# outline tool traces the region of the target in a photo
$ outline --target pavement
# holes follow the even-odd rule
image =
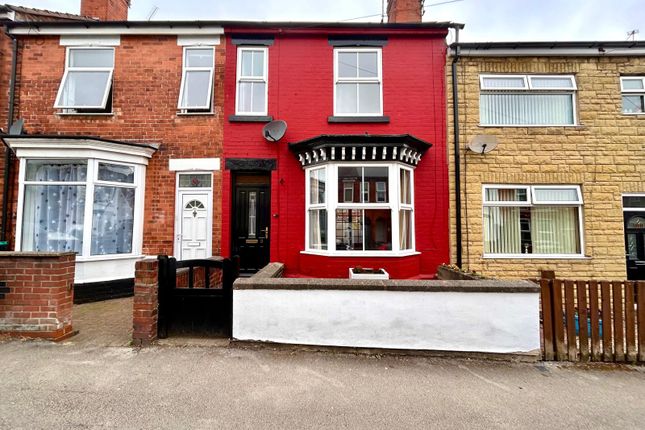
[[[270,347],[246,348],[225,344],[174,343],[139,349],[120,344],[126,336],[117,329],[129,330],[128,325],[115,321],[101,324],[110,336],[85,338],[78,336],[59,344],[37,341],[0,340],[0,429],[99,428],[201,429],[254,428],[439,428],[443,429],[506,428],[643,428],[645,421],[645,368],[608,365],[574,365],[489,361],[411,356],[355,354],[344,352],[320,352]],[[128,305],[127,300],[95,306],[113,307],[108,314]]]

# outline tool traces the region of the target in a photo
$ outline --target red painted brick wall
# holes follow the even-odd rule
[[[73,282],[74,278],[75,255],[71,253],[45,254],[0,252],[0,281],[5,281],[10,291],[0,302],[0,333],[14,336],[35,337],[53,340],[60,340],[72,335]]]
[[[17,92],[17,117],[25,118],[25,131],[32,134],[91,135],[109,139],[160,144],[160,148],[151,159],[147,170],[146,181],[143,254],[173,254],[176,172],[169,172],[168,163],[169,158],[213,158],[222,156],[222,116],[223,108],[225,45],[217,46],[215,58],[214,115],[177,115],[177,105],[182,69],[182,47],[177,45],[177,36],[121,36],[121,45],[115,48],[115,66],[113,84],[113,116],[60,116],[53,107],[64,70],[65,47],[59,45],[59,37],[22,37],[19,59],[19,86]],[[220,205],[221,174],[215,171],[213,189],[213,255],[219,255],[221,220],[218,209]],[[17,183],[14,179],[11,214],[15,228]]]
[[[388,31],[388,44],[383,47],[383,97],[384,115],[391,117],[390,124],[329,124],[326,117],[333,114],[333,49],[328,42],[328,33],[307,28],[307,30],[277,33],[274,45],[269,47],[269,66],[268,113],[276,119],[286,120],[289,127],[285,137],[278,143],[268,143],[261,135],[262,123],[242,123],[224,122],[225,157],[276,158],[279,166],[271,175],[271,261],[285,262],[287,274],[307,274],[313,276],[335,276],[342,272],[345,277],[349,266],[373,267],[375,259],[326,257],[315,259],[300,254],[305,245],[305,192],[304,173],[300,164],[288,149],[288,144],[322,134],[411,134],[433,144],[415,171],[416,248],[421,254],[413,259],[383,258],[381,267],[403,278],[425,274],[431,276],[439,264],[449,261],[448,239],[448,174],[446,154],[446,103],[444,73],[446,49],[443,31],[420,33]],[[231,201],[231,173],[225,170],[223,177],[222,206],[222,248],[224,257],[230,255]],[[225,118],[235,113],[235,75],[237,48],[231,43],[229,34],[226,65]]]

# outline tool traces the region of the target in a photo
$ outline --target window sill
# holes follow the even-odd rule
[[[179,111],[175,114],[178,116],[211,116],[215,115],[215,112],[179,112]]]
[[[115,112],[105,113],[83,113],[85,112],[76,113],[56,112],[55,115],[62,116],[97,116],[106,117],[115,116]]]
[[[108,255],[96,255],[87,257],[79,256],[76,257],[76,262],[92,262],[99,261],[116,260],[139,259],[144,258],[146,255],[136,254],[110,254]]]
[[[488,255],[483,255],[482,259],[514,259],[537,260],[542,259],[565,260],[591,260],[592,257],[584,255],[551,254],[490,254]]]
[[[561,128],[585,129],[586,128],[583,124],[562,125],[564,124],[551,125],[497,125],[479,124],[478,126],[482,128]]]
[[[390,117],[388,116],[328,116],[328,123],[390,123]]]
[[[621,115],[626,116],[630,116],[630,117],[634,116],[641,117],[645,117],[645,112],[636,113],[632,113],[622,112]]]
[[[306,251],[301,251],[300,254],[330,257],[343,257],[364,258],[366,257],[371,258],[378,257],[391,258],[412,256],[421,254],[420,252],[414,251],[365,251],[361,252],[351,251],[323,251],[310,250]]]
[[[273,121],[273,116],[266,116],[244,115],[230,115],[228,119],[231,122],[269,122]]]

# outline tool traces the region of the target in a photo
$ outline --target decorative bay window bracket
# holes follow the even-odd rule
[[[409,134],[399,135],[366,135],[321,135],[314,138],[290,144],[290,148],[304,168],[328,162],[400,162],[415,168],[419,163],[423,155],[432,145]]]

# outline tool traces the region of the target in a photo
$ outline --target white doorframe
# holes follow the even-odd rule
[[[212,257],[213,211],[213,199],[212,184],[213,176],[212,172],[206,171],[201,172],[191,171],[177,171],[176,174],[175,224],[174,231],[174,247],[173,256],[179,260],[183,257],[181,256],[182,242],[182,228],[183,204],[183,196],[187,194],[196,195],[206,195],[207,227],[207,244],[206,257]],[[179,187],[179,177],[184,174],[188,175],[195,174],[202,174],[210,176],[210,187]]]

